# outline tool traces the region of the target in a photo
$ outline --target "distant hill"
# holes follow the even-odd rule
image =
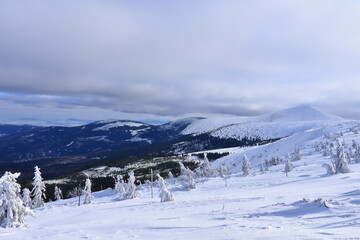
[[[8,136],[9,135],[25,133],[31,130],[33,130],[41,128],[41,127],[30,125],[23,125],[5,124],[0,124],[0,137]]]

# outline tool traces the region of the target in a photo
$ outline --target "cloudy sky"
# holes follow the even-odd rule
[[[95,120],[109,118],[146,119],[172,119],[187,116],[205,116],[218,115],[252,116],[302,104],[309,104],[320,110],[349,118],[360,118],[360,1],[306,0],[299,1],[283,0],[217,0],[154,0],[125,1],[119,0],[55,0],[19,1],[0,0],[0,112],[0,121],[20,118],[65,119],[70,117]]]

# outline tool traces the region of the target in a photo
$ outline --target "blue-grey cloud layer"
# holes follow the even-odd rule
[[[360,70],[358,66],[360,59],[360,31],[358,25],[360,21],[360,3],[356,1],[275,1],[137,1],[96,1],[92,0],[64,1],[0,1],[0,91],[8,94],[0,97],[0,102],[42,108],[59,108],[64,109],[81,108],[108,109],[133,113],[145,113],[164,116],[172,116],[189,113],[213,113],[243,115],[252,115],[297,104],[310,103],[349,117],[360,117],[360,111],[354,110],[353,106],[360,102]]]

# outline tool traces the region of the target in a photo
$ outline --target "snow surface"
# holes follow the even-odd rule
[[[169,190],[175,195],[175,202],[160,203],[158,198],[151,199],[149,189],[143,189],[139,198],[131,200],[119,200],[112,188],[94,194],[95,198],[91,204],[77,207],[77,199],[64,200],[48,203],[45,208],[35,209],[36,218],[27,218],[31,227],[23,229],[0,229],[0,239],[54,239],[204,239],[341,239],[358,238],[360,222],[360,164],[352,165],[354,171],[349,174],[324,177],[324,171],[318,168],[320,161],[314,162],[314,157],[296,162],[294,170],[290,172],[287,178],[282,171],[283,166],[275,167],[265,174],[261,174],[256,171],[256,176],[243,177],[237,174],[231,175],[227,180],[228,187],[224,187],[224,180],[220,178],[214,178],[198,183],[197,189],[190,191],[182,191],[178,184],[171,184]],[[327,207],[322,204],[319,198],[327,201]]]

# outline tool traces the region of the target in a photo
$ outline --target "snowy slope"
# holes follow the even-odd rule
[[[343,120],[339,117],[328,114],[323,113],[309,106],[300,106],[283,110],[282,110],[266,115],[262,116],[258,118],[259,121],[268,122],[287,122],[298,121],[296,122],[303,121],[334,121]]]
[[[190,191],[182,191],[180,185],[170,185],[170,189],[175,196],[175,202],[160,203],[158,198],[151,199],[149,189],[140,190],[141,195],[138,199],[128,200],[120,200],[112,189],[96,193],[92,204],[77,206],[77,199],[62,200],[57,202],[47,203],[45,208],[35,209],[36,218],[28,218],[30,229],[0,229],[0,240],[48,239],[56,240],[71,239],[183,239],[321,239],[356,239],[358,235],[358,229],[360,225],[360,190],[358,184],[360,180],[360,164],[352,166],[353,172],[349,174],[324,177],[324,172],[319,166],[323,161],[316,156],[312,156],[295,163],[295,169],[291,172],[289,177],[285,177],[282,166],[275,167],[265,174],[260,174],[256,168],[252,171],[258,175],[245,177],[238,174],[231,175],[227,180],[228,187],[224,187],[224,180],[220,178],[213,178],[198,182],[197,189]],[[327,208],[322,203],[323,199],[327,201]]]
[[[234,154],[222,158],[213,163],[214,168],[226,163],[231,168],[232,174],[224,178],[197,179],[197,189],[184,192],[178,182],[170,181],[169,188],[176,198],[174,202],[160,203],[157,197],[152,200],[148,186],[142,186],[139,199],[122,200],[110,189],[96,193],[92,204],[77,206],[77,198],[48,203],[44,208],[35,209],[36,218],[28,218],[30,229],[0,229],[0,240],[47,239],[167,239],[287,239],[357,239],[359,235],[360,219],[360,164],[351,164],[351,173],[326,176],[322,164],[331,162],[330,157],[324,157],[321,151],[315,151],[315,145],[320,142],[334,143],[338,140],[344,141],[349,148],[353,140],[360,144],[360,121],[331,121],[327,124],[313,125],[314,121],[309,121],[307,126],[278,141],[269,144],[241,149],[237,148],[227,149]],[[294,151],[295,147],[299,148],[302,156],[301,160],[293,161],[294,168],[287,178],[284,173],[284,163],[269,168],[268,172],[260,173],[259,164],[277,154],[282,158]],[[252,166],[250,175],[245,177],[241,173],[241,161],[245,153],[248,157]],[[226,152],[224,148],[218,152]]]
[[[224,138],[233,138],[237,139],[248,138],[259,138],[263,140],[287,137],[296,133],[318,128],[329,126],[346,121],[338,117],[322,113],[308,106],[302,106],[293,108],[280,111],[270,114],[257,117],[247,118],[225,118],[202,119],[191,124],[181,133],[186,134],[199,134],[209,132],[213,136]]]

